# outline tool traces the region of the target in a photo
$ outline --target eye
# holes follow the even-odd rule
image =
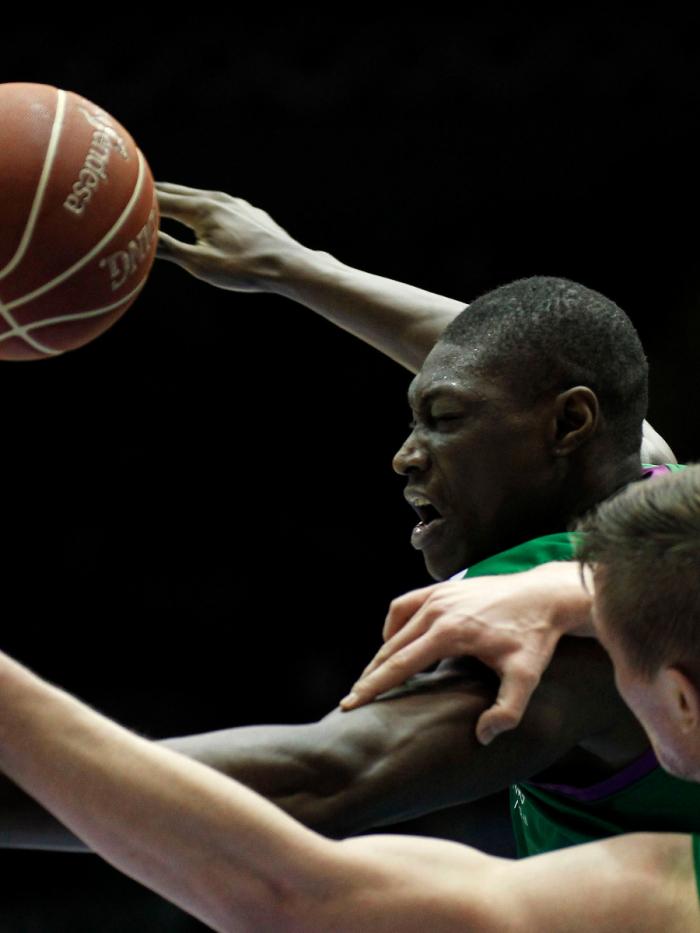
[[[438,428],[443,428],[448,429],[453,426],[456,422],[460,421],[462,417],[461,413],[453,412],[438,412],[431,415],[431,419]]]

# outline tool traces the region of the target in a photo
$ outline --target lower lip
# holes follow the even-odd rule
[[[414,528],[411,535],[411,543],[414,549],[419,550],[423,550],[431,545],[435,539],[441,532],[445,525],[445,518],[435,519],[427,524],[420,522]]]

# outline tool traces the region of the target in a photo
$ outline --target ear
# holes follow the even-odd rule
[[[556,396],[554,404],[554,425],[553,452],[558,456],[566,456],[572,453],[594,434],[599,420],[599,404],[596,394],[589,388],[582,385],[568,389]]]
[[[680,733],[687,736],[697,732],[700,728],[700,693],[694,681],[683,671],[679,667],[669,666],[661,669],[657,675],[658,683],[661,689],[661,696],[665,712],[670,721]]]

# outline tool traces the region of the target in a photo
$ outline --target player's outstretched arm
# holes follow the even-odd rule
[[[413,685],[394,696],[345,715],[337,709],[318,722],[302,725],[272,725],[248,726],[165,740],[161,743],[253,788],[306,825],[329,836],[342,837],[385,824],[391,824],[489,794],[504,787],[523,768],[538,771],[575,744],[568,730],[559,727],[540,744],[523,731],[510,751],[481,754],[474,737],[474,723],[494,693],[486,678],[444,674],[417,678]],[[22,791],[0,777],[0,847],[81,850],[85,846]]]
[[[171,740],[170,745],[251,786],[309,826],[330,835],[345,836],[475,800],[539,773],[574,749],[579,742],[591,736],[624,728],[636,737],[642,733],[615,690],[610,662],[602,648],[592,639],[564,639],[518,729],[505,734],[486,748],[478,743],[474,729],[479,716],[492,704],[495,690],[490,673],[473,661],[476,674],[440,672],[418,678],[405,688],[349,713],[334,711],[318,723],[299,727],[269,727],[251,727]],[[586,683],[577,675],[583,664],[587,669]]]
[[[406,837],[369,837],[335,843],[314,834],[251,791],[208,768],[131,734],[0,654],[0,767],[114,866],[218,930],[321,931],[422,931],[427,923],[444,932],[475,928],[485,933],[506,928],[531,933],[544,929],[572,933],[592,929],[605,933],[633,927],[641,933],[662,929],[668,933],[697,930],[699,917],[689,837],[655,835],[616,839],[514,863],[490,857],[452,843]]]
[[[479,659],[499,676],[500,684],[495,703],[482,713],[477,724],[477,737],[485,745],[499,734],[518,725],[561,637],[567,634],[594,635],[590,617],[593,582],[583,585],[580,566],[575,562],[551,562],[521,573],[461,580],[437,584],[410,592],[392,602],[384,627],[385,642],[341,704],[344,709],[352,709],[399,685],[436,662],[448,658],[467,656]]]
[[[302,725],[271,725],[247,726],[164,740],[160,743],[249,786],[306,825],[329,836],[342,837],[384,824],[390,824],[485,795],[506,786],[512,775],[498,753],[475,761],[474,722],[493,694],[483,679],[454,675],[419,677],[411,688],[348,715],[336,710],[318,722]],[[0,777],[0,847],[83,850],[83,844],[21,790]],[[512,752],[514,769],[519,754],[525,754],[525,766],[538,770],[574,744],[565,730],[562,735],[551,735],[543,745],[524,735]]]
[[[230,290],[277,293],[304,305],[378,349],[410,370],[416,371],[448,323],[465,307],[465,303],[406,284],[349,267],[327,253],[306,248],[294,239],[265,212],[242,199],[225,194],[159,182],[157,186],[161,214],[187,225],[196,234],[197,244],[187,244],[161,231],[157,256],[176,263],[197,277],[211,284]]]
[[[476,720],[493,701],[495,690],[484,670],[473,676],[444,672],[424,676],[392,695],[346,714],[337,709],[319,722],[300,726],[254,726],[168,740],[161,743],[246,784],[310,827],[331,836],[345,836],[475,800],[534,775],[559,760],[585,738],[623,727],[637,734],[640,728],[615,691],[609,659],[593,639],[573,639],[562,642],[519,728],[500,737],[488,747],[479,745],[475,733]],[[3,839],[3,812],[0,792],[0,844],[29,847],[70,846],[71,838],[59,839],[53,820],[42,829],[42,814],[24,806],[23,812],[27,825],[10,812],[11,837]],[[587,679],[577,676],[583,663],[586,667]]]

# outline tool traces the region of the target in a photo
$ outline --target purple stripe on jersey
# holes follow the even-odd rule
[[[668,466],[662,465],[658,465],[644,470],[642,474],[644,478],[649,478],[657,476],[671,472]]]
[[[644,754],[622,770],[606,780],[584,788],[564,785],[541,783],[531,781],[527,782],[538,788],[573,798],[582,802],[591,802],[619,792],[646,776],[658,767],[658,761],[652,749],[648,749]]]

